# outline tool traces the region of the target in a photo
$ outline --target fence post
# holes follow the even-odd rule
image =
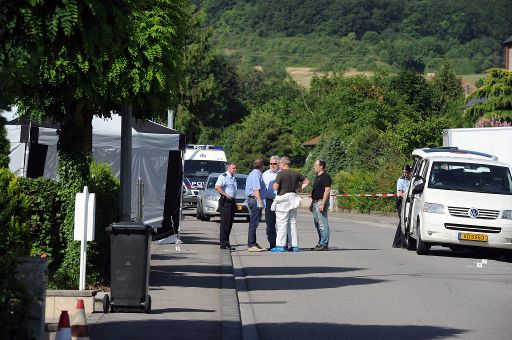
[[[329,208],[330,212],[337,212],[338,210],[337,200],[338,190],[331,190],[330,196],[329,201],[330,199],[330,204]]]

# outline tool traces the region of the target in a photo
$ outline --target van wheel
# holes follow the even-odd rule
[[[427,255],[429,252],[430,248],[430,244],[429,244],[425,242],[421,239],[420,226],[419,220],[417,224],[417,230],[416,228],[417,234],[417,242],[416,253],[419,255]]]

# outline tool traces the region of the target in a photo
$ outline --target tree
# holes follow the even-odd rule
[[[235,66],[231,61],[222,54],[214,53],[210,44],[211,28],[203,28],[205,17],[204,11],[195,9],[192,18],[191,29],[187,36],[184,57],[184,80],[180,86],[179,97],[176,119],[176,128],[186,133],[188,141],[193,142],[207,138],[216,139],[220,133],[220,128],[240,121],[249,112],[242,102],[242,85]],[[212,139],[203,141],[211,143]]]
[[[9,158],[10,144],[8,140],[7,139],[7,134],[5,129],[5,125],[6,121],[5,118],[0,116],[0,168],[8,168],[9,166]]]
[[[427,117],[432,114],[433,102],[433,91],[431,86],[421,74],[410,68],[404,68],[399,71],[397,75],[391,79],[391,88],[404,96],[408,104],[413,106],[414,110],[421,113],[422,117]]]
[[[76,244],[72,236],[74,195],[88,182],[91,157],[92,117],[96,115],[108,117],[112,111],[119,111],[122,105],[132,105],[137,118],[160,116],[169,108],[175,107],[183,55],[182,51],[184,34],[188,29],[188,2],[184,0],[157,0],[149,2],[125,1],[108,2],[72,1],[63,0],[53,1],[46,0],[36,1],[26,0],[11,4],[2,11],[2,18],[17,18],[10,24],[20,24],[20,28],[13,31],[8,40],[0,40],[0,50],[26,51],[28,46],[32,44],[38,58],[27,57],[27,64],[35,67],[17,67],[12,58],[1,60],[3,64],[20,69],[20,76],[15,73],[12,81],[18,84],[10,93],[18,105],[21,114],[37,120],[50,119],[61,123],[58,148],[59,152],[59,176],[62,187],[61,192],[65,199],[66,215],[63,233],[69,241],[61,274],[72,278],[77,274]],[[8,78],[3,69],[0,79]]]
[[[465,115],[468,120],[474,124],[481,120],[489,118],[495,118],[500,121],[510,123],[512,119],[512,71],[498,68],[489,69],[487,77],[481,87],[467,98],[466,103],[477,100],[477,103],[473,104],[465,111]]]

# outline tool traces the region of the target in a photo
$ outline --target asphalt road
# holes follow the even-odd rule
[[[280,338],[299,339],[512,339],[512,264],[498,259],[484,259],[473,253],[455,253],[442,247],[433,247],[432,255],[420,256],[406,250],[391,248],[396,220],[394,216],[385,217],[350,214],[330,215],[331,229],[330,251],[315,252],[305,249],[318,243],[309,212],[300,212],[299,219],[300,245],[303,251],[296,253],[250,253],[246,250],[247,222],[241,220],[234,224],[231,242],[238,247],[232,254],[245,339],[276,339]],[[258,229],[258,244],[267,246],[264,221]],[[206,228],[218,228],[218,218],[210,222],[202,222]],[[194,218],[188,210],[186,219]]]

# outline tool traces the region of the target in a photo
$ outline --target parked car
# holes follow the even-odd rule
[[[497,161],[497,157],[479,152],[463,150],[453,147],[440,149],[419,149],[413,151],[414,164],[411,184],[402,209],[402,229],[407,239],[407,249],[414,250],[420,255],[427,254],[433,245],[446,246],[454,250],[466,248],[490,248],[499,249],[507,254],[512,250],[512,166]]]
[[[211,173],[207,178],[205,187],[200,190],[197,201],[197,209],[196,216],[198,220],[207,221],[212,217],[220,215],[218,209],[220,195],[215,188],[215,184],[218,178],[223,173]],[[237,181],[237,193],[236,197],[237,207],[235,213],[235,217],[245,217],[248,221],[250,216],[247,202],[247,197],[245,193],[245,187],[247,175],[243,174],[236,174],[235,177]]]

